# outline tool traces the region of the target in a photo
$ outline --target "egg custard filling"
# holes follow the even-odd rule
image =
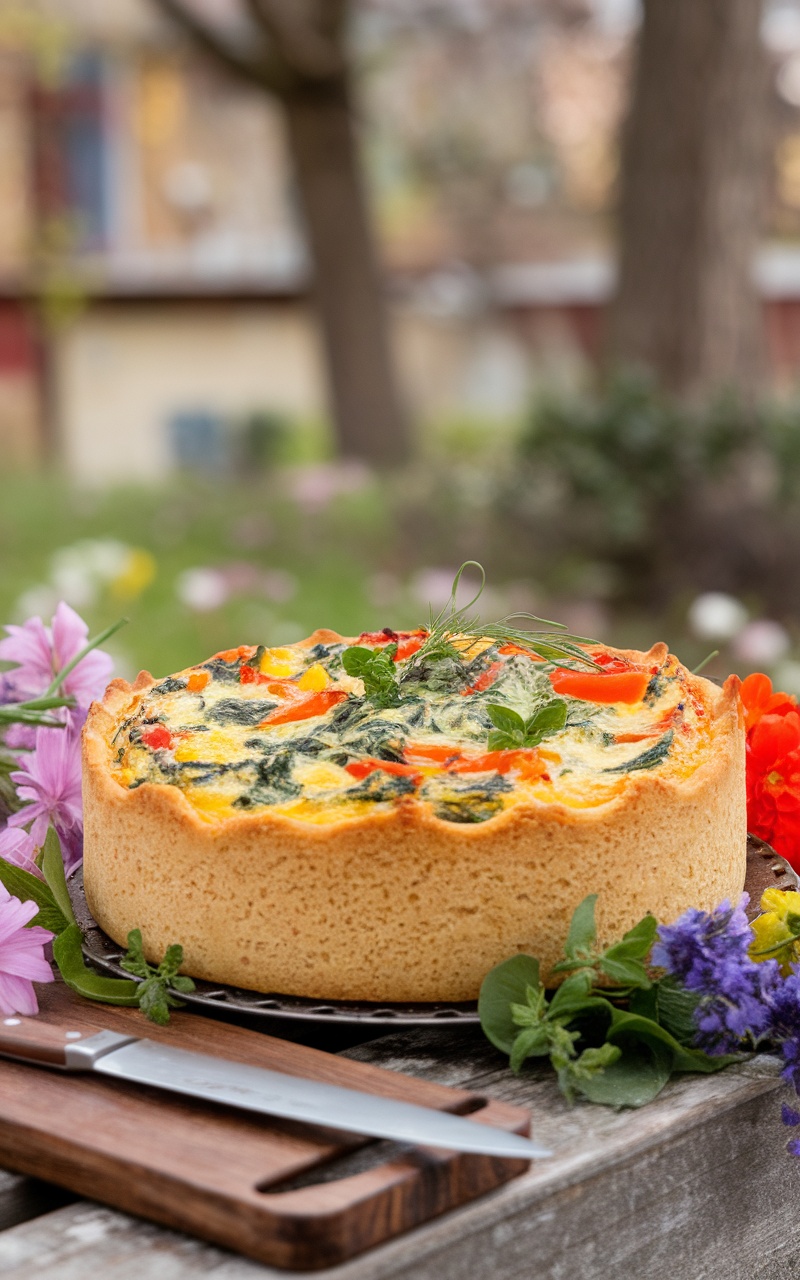
[[[242,646],[134,692],[112,740],[112,776],[126,789],[157,782],[178,788],[202,818],[211,823],[233,816],[269,811],[307,823],[327,824],[420,802],[446,823],[479,824],[520,803],[560,804],[572,809],[596,808],[617,797],[643,772],[685,779],[704,761],[710,746],[705,712],[685,668],[661,646],[639,663],[595,646],[585,648],[596,670],[547,662],[518,644],[455,636],[448,657],[425,658],[425,633],[384,630],[350,641],[319,631],[310,641],[278,648]],[[373,665],[372,676],[359,677],[350,651]]]

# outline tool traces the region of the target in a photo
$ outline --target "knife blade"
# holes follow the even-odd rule
[[[26,1019],[5,1018],[0,1029],[0,1055],[22,1061],[73,1072],[89,1072],[266,1115],[301,1121],[366,1136],[506,1158],[536,1159],[551,1156],[551,1151],[527,1138],[445,1112],[336,1085],[216,1057],[110,1031],[101,1031],[88,1036]]]

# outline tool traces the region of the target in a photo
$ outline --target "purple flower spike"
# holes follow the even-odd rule
[[[40,926],[25,927],[39,911],[35,902],[23,902],[11,895],[0,882],[0,1013],[7,1015],[19,1013],[29,1016],[38,1013],[38,1003],[32,982],[48,982],[53,980],[53,972],[44,955],[44,946],[55,935]]]
[[[782,1122],[789,1127],[795,1127],[800,1125],[800,1112],[784,1103],[782,1106]]]
[[[664,968],[689,990],[700,995],[695,1017],[698,1028],[697,1045],[709,1054],[718,1055],[737,1051],[747,1036],[756,1043],[772,1030],[773,1016],[768,999],[780,985],[780,972],[775,960],[756,964],[747,953],[753,937],[745,912],[749,898],[745,893],[737,907],[726,901],[712,914],[691,908],[671,926],[660,926],[652,957],[653,964]]]

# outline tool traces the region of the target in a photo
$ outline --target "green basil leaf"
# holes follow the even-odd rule
[[[567,957],[571,959],[578,958],[578,952],[585,954],[590,953],[596,940],[595,907],[598,894],[589,894],[576,908],[572,918],[564,949]]]
[[[92,1000],[112,1004],[136,1007],[139,1003],[139,985],[133,981],[102,976],[89,969],[85,964],[82,951],[82,933],[77,923],[72,923],[53,941],[53,955],[62,977],[67,985],[78,994]]]
[[[42,872],[57,904],[67,922],[71,924],[76,922],[67,886],[60,840],[54,827],[49,826],[42,850]]]
[[[540,990],[539,962],[530,956],[520,954],[505,961],[491,969],[482,984],[479,996],[478,1011],[483,1032],[494,1046],[509,1056],[520,1028],[512,1021],[511,1004],[527,1005],[527,989]]]
[[[527,1058],[535,1056],[547,1056],[549,1049],[549,1041],[546,1028],[541,1024],[537,1026],[526,1027],[518,1033],[511,1049],[509,1065],[513,1073],[518,1073]]]
[[[69,923],[57,903],[50,887],[36,876],[15,865],[0,859],[0,880],[11,895],[23,901],[34,901],[39,909],[38,914],[29,922],[29,926],[38,925],[57,935],[63,931]]]
[[[489,704],[485,708],[494,726],[498,729],[510,735],[522,735],[525,726],[522,717],[515,711],[509,707],[498,704]]]
[[[342,664],[347,674],[357,678],[361,678],[363,671],[372,664],[374,656],[373,651],[363,646],[351,646],[343,651],[341,658]]]
[[[537,742],[545,736],[561,731],[565,727],[567,716],[567,703],[561,699],[551,699],[525,722],[524,727],[526,742],[530,745],[536,745],[530,740],[535,737]]]
[[[495,730],[489,732],[487,744],[489,750],[494,751],[518,748],[522,746],[523,740],[521,734],[515,737],[503,731]]]

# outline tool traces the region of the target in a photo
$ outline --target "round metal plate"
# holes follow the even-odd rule
[[[277,1019],[367,1027],[371,1025],[392,1027],[471,1026],[478,1022],[477,1003],[376,1003],[315,1000],[270,992],[262,993],[196,979],[196,991],[180,998],[188,1005],[197,1006],[209,1012],[225,1010],[271,1020]],[[749,835],[746,886],[751,898],[749,916],[758,915],[758,904],[764,888],[799,889],[800,880],[788,864],[761,840]],[[76,917],[84,932],[83,950],[87,960],[106,973],[119,977],[130,977],[118,964],[125,952],[103,932],[90,915],[83,889],[82,872],[78,871],[70,880],[69,886]]]

